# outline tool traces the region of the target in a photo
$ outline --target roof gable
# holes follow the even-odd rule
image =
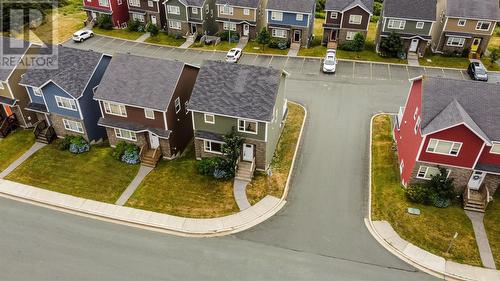
[[[330,11],[330,10],[337,11],[344,11],[352,8],[356,6],[359,6],[364,9],[370,13],[373,13],[373,0],[327,0],[325,4],[325,10]]]
[[[260,0],[216,0],[216,4],[219,5],[223,5],[227,4],[231,6],[242,7],[258,8],[258,7]]]
[[[310,14],[314,12],[315,8],[315,0],[269,0],[267,5],[267,9],[273,10],[284,11],[304,13],[308,13]]]
[[[431,21],[436,21],[436,10],[437,0],[385,0],[383,4],[383,17],[391,17],[407,19],[411,19]]]

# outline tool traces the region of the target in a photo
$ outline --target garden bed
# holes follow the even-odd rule
[[[17,129],[9,134],[6,138],[0,140],[0,172],[7,168],[9,165],[21,156],[34,144],[35,140],[33,132],[30,130]]]
[[[110,203],[115,203],[121,194],[131,182],[137,173],[140,165],[128,165],[118,161],[112,157],[112,153],[113,149],[107,144],[93,145],[88,152],[76,155],[66,150],[63,151],[58,148],[58,144],[63,140],[56,140],[55,142],[39,150],[6,177],[6,179],[29,185],[79,197]]]
[[[457,262],[473,265],[481,265],[480,259],[471,222],[466,215],[460,204],[456,203],[447,208],[441,208],[409,202],[400,183],[399,170],[396,153],[393,149],[393,143],[390,118],[388,115],[380,115],[375,118],[373,123],[372,150],[372,220],[384,220],[389,222],[397,233],[405,240],[429,252]],[[418,216],[409,214],[406,209],[410,207],[417,208],[422,212]],[[459,233],[450,251],[446,253],[449,244],[455,232]]]

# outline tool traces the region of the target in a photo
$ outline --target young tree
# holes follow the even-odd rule
[[[393,32],[387,37],[383,37],[381,40],[380,45],[380,49],[384,55],[393,57],[397,57],[400,52],[402,52],[403,48],[403,42],[400,36]]]
[[[266,27],[263,27],[259,33],[257,37],[257,42],[262,45],[263,50],[264,50],[266,45],[269,44],[271,38],[269,33]]]
[[[97,26],[103,29],[109,30],[113,29],[113,24],[112,19],[110,15],[103,14],[99,14],[97,18],[96,23]]]
[[[356,34],[353,41],[353,47],[354,51],[358,52],[363,50],[364,48],[365,43],[365,39],[363,35],[360,33],[356,33]]]
[[[490,60],[492,64],[496,64],[495,63],[499,58],[498,50],[500,49],[495,49],[491,52],[490,56]]]
[[[448,171],[442,167],[438,167],[439,173],[432,176],[431,180],[427,184],[428,188],[432,195],[432,199],[433,203],[436,207],[447,207],[454,198],[456,196],[454,183],[452,178],[448,178]]]

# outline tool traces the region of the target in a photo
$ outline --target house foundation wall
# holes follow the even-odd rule
[[[134,141],[122,139],[116,137],[115,132],[113,128],[106,128],[106,132],[109,142],[110,146],[114,147],[119,143],[123,141],[124,142],[137,145],[140,148],[145,145],[149,148],[149,142],[148,133],[136,133],[136,135],[137,141]],[[170,142],[166,139],[161,139],[160,137],[160,147],[162,151],[162,154],[164,158],[172,158],[170,146]]]
[[[82,120],[75,118],[60,115],[52,113],[49,116],[50,124],[54,129],[55,132],[58,137],[64,137],[68,135],[75,136],[81,136],[87,141],[89,141],[89,139],[85,124]],[[83,128],[83,133],[82,133],[66,130],[64,126],[63,119],[64,119],[81,123],[81,124]]]

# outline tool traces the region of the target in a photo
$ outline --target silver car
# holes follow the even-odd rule
[[[325,73],[335,73],[336,69],[337,62],[336,55],[336,50],[330,49],[328,49],[324,60],[323,62],[322,71]]]

